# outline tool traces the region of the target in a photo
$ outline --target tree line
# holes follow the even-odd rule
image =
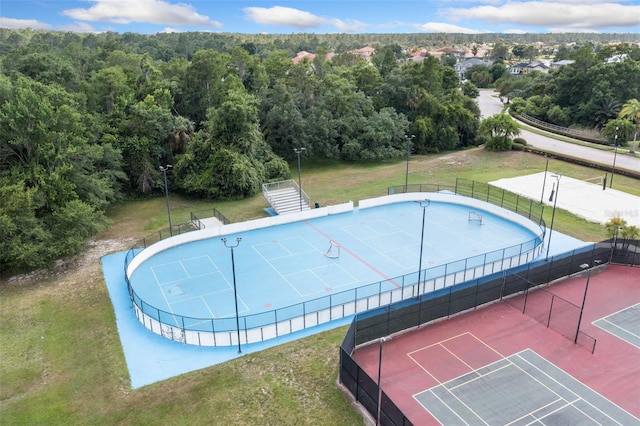
[[[405,61],[406,50],[396,43],[381,45],[370,63],[348,52],[345,46],[360,47],[359,42],[372,39],[374,35],[335,36],[346,49],[330,58],[331,46],[315,46],[315,58],[294,64],[292,50],[322,42],[326,37],[306,34],[269,38],[214,34],[158,34],[152,37],[133,34],[86,34],[0,30],[0,272],[27,270],[49,265],[53,260],[79,252],[87,238],[106,226],[105,208],[123,197],[142,196],[164,188],[159,166],[172,163],[171,187],[185,195],[219,200],[254,196],[264,182],[289,178],[295,148],[305,148],[305,156],[316,160],[379,161],[403,157],[410,140],[412,153],[419,154],[458,149],[486,142],[486,131],[478,134],[480,118],[476,103],[477,89],[469,82],[462,85],[451,63],[428,56],[421,62]],[[380,40],[398,40],[382,34]]]

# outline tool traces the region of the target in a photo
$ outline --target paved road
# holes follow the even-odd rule
[[[588,147],[561,141],[522,129],[520,136],[527,140],[528,144],[545,150],[549,152],[554,152],[560,154],[565,154],[584,159],[604,165],[609,165],[613,168],[614,155],[615,157],[615,168],[633,171],[640,171],[640,158],[631,156],[622,151],[615,154],[613,150],[609,151]],[[480,90],[480,95],[477,100],[483,118],[489,117],[498,113],[502,110],[502,104],[499,100],[496,93],[490,90]]]

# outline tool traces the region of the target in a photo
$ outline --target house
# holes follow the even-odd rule
[[[540,61],[535,61],[531,62],[519,62],[514,64],[509,67],[511,75],[521,75],[526,74],[533,71],[538,71],[544,73],[548,73],[550,68],[548,65]]]
[[[473,58],[468,58],[460,62],[456,63],[454,67],[457,73],[461,80],[464,80],[467,69],[472,66],[479,65],[483,65],[488,68],[494,63],[491,61],[487,61],[477,57],[471,57]]]
[[[553,69],[557,69],[563,66],[569,65],[575,63],[575,60],[568,60],[564,59],[566,60],[561,60],[556,62],[552,62],[551,64],[551,68]]]
[[[447,47],[443,47],[441,48],[429,51],[428,54],[438,59],[445,55],[453,55],[456,59],[460,60],[464,59],[465,55],[465,51],[463,50]]]
[[[351,53],[357,56],[361,57],[367,61],[371,62],[371,59],[376,52],[376,49],[372,47],[368,46],[358,49],[351,50],[349,53]]]
[[[315,54],[304,51],[301,51],[297,53],[296,57],[292,59],[292,60],[294,64],[298,64],[306,59],[309,63],[313,61],[317,55]],[[325,55],[325,59],[330,61],[335,55],[334,53],[329,53]]]
[[[618,63],[622,62],[627,59],[628,55],[626,54],[616,54],[618,55],[614,55],[609,58],[607,58],[606,63]]]

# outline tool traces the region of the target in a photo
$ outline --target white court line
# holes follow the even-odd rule
[[[599,319],[594,321],[595,322],[597,321],[606,319],[612,316],[616,315],[629,309],[640,309],[640,303],[638,303],[621,309],[617,311]]]
[[[573,390],[552,377],[543,370],[534,365],[529,361],[523,358],[520,354],[524,352],[529,351],[533,353],[538,357],[552,365],[566,375],[570,377],[573,377],[552,363],[551,363],[531,349],[527,349],[513,355],[521,359],[521,360],[540,372],[545,376],[577,397],[576,401],[581,399],[586,404],[590,406],[617,424],[623,426],[618,422],[609,416],[604,412],[589,401],[585,400],[581,396],[576,394]],[[590,390],[617,407],[613,402],[593,390],[589,388]],[[582,412],[586,416],[590,418],[589,416],[577,407],[574,406],[575,409]],[[551,392],[555,393],[544,384],[540,382],[541,385],[548,388]],[[592,419],[596,424],[600,424],[593,419]],[[532,377],[534,380],[539,381],[538,380]]]
[[[505,425],[508,426],[513,424],[527,417],[533,417],[534,421],[527,424],[538,423],[540,419],[541,419],[552,413],[556,412],[572,404],[562,398],[559,398],[555,400],[538,408],[536,411],[533,411],[522,416]],[[564,400],[565,404],[545,416],[539,417],[534,416],[533,413],[537,412],[558,402]]]
[[[597,326],[605,331],[609,332],[611,334],[609,331],[604,328],[599,326],[597,323],[598,321],[604,322],[622,331],[626,334],[630,335],[637,338],[640,338],[640,335],[638,335],[620,326],[605,319],[601,319],[593,323],[596,327]]]
[[[176,315],[173,311],[171,305],[167,299],[166,294],[163,289],[157,276],[154,269],[150,268],[151,272],[153,275],[157,285],[158,285],[160,291],[167,306],[167,309],[169,309],[170,313],[173,317],[175,323],[178,324],[178,322],[175,315]]]
[[[462,421],[466,426],[471,426],[454,410],[452,410],[450,406],[443,400],[431,390],[429,390],[430,393],[441,402],[443,406],[447,407],[451,413],[452,413]],[[432,413],[432,417],[436,418],[436,416],[426,407],[420,403],[431,415]],[[483,422],[486,426],[488,424],[481,418],[478,419]],[[415,394],[413,399],[417,399]],[[472,413],[478,415],[475,413],[471,410]]]

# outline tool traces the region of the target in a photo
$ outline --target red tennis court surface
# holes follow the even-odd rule
[[[414,396],[424,391],[527,349],[531,350],[633,416],[640,417],[640,349],[592,323],[640,302],[640,268],[608,265],[595,269],[591,272],[586,302],[580,330],[598,340],[594,353],[556,332],[504,302],[495,303],[452,318],[421,327],[416,330],[394,336],[382,344],[381,388],[415,425],[440,424]],[[581,306],[588,274],[584,273],[545,288],[576,305]],[[355,350],[353,356],[370,377],[377,379],[380,346],[377,341]],[[632,334],[640,335],[640,330],[629,330]]]

